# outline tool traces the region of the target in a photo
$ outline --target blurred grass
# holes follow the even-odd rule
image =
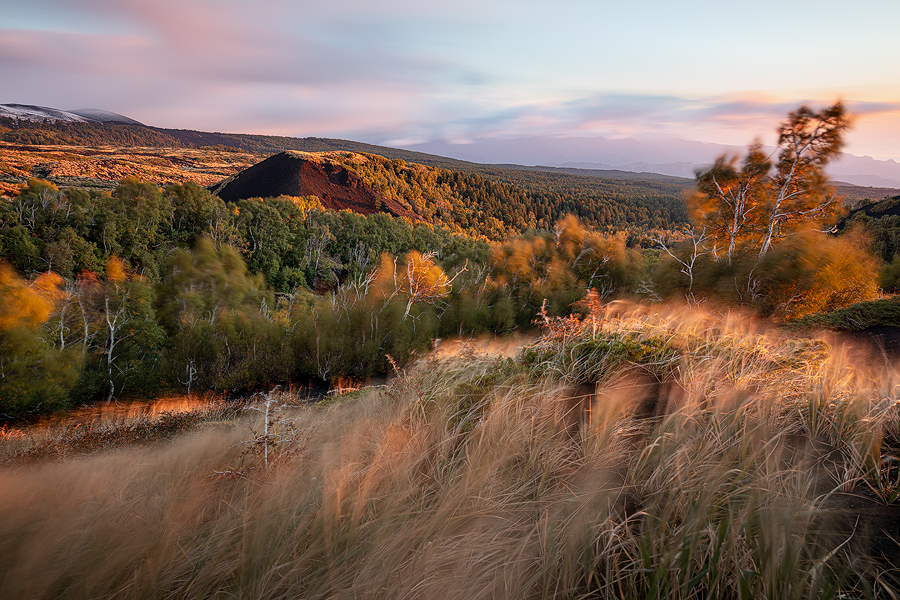
[[[787,330],[797,332],[806,332],[827,329],[842,331],[858,331],[872,327],[886,326],[893,327],[900,326],[900,295],[876,300],[856,303],[842,309],[829,312],[813,314],[790,321],[784,325]]]
[[[325,406],[297,405],[282,397],[273,406],[268,428],[250,411],[228,429],[189,428],[162,445],[115,445],[115,449],[3,468],[0,478],[0,598],[785,598],[892,597],[897,548],[877,557],[868,552],[874,529],[863,536],[841,519],[851,510],[834,499],[851,497],[891,509],[897,486],[882,465],[900,451],[897,372],[886,367],[855,364],[851,356],[820,342],[758,333],[742,318],[679,311],[662,315],[618,304],[582,320],[548,320],[548,333],[515,359],[466,352],[398,373],[388,386],[336,399]],[[665,395],[664,410],[645,415],[635,405]]]

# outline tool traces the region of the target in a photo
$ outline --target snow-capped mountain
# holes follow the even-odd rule
[[[121,123],[135,125],[143,125],[139,122],[126,116],[105,110],[88,108],[66,111],[42,106],[19,104],[0,104],[0,117],[4,117],[32,121],[41,121],[48,120],[52,121],[79,122]]]

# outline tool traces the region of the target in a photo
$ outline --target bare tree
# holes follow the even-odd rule
[[[705,244],[710,238],[705,228],[698,235],[694,230],[690,230],[691,252],[687,257],[683,258],[672,252],[668,246],[663,243],[661,239],[656,240],[659,247],[681,266],[680,272],[688,276],[689,284],[686,296],[687,300],[695,304],[699,304],[693,293],[693,289],[695,270],[698,259],[703,256],[710,254],[712,250],[707,248]]]

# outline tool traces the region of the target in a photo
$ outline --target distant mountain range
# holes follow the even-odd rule
[[[56,128],[43,138],[58,143],[94,145],[98,143],[190,147],[222,145],[267,154],[288,150],[313,151],[341,150],[373,153],[390,158],[467,172],[484,173],[495,165],[500,168],[523,168],[611,179],[657,180],[667,183],[677,183],[671,178],[684,178],[683,185],[690,185],[695,170],[710,164],[721,154],[742,154],[745,148],[683,139],[646,140],[593,137],[541,137],[479,140],[464,144],[436,141],[395,148],[345,140],[219,133],[169,129],[147,126],[126,116],[100,109],[64,110],[25,104],[0,104],[0,118],[26,124],[33,128]],[[844,154],[828,167],[829,176],[835,181],[876,189],[855,191],[853,196],[878,198],[893,193],[900,187],[900,162]],[[114,139],[107,130],[97,131],[97,126],[117,126]]]
[[[537,165],[597,170],[617,170],[631,172],[649,172],[693,179],[695,170],[711,164],[721,154],[744,154],[744,147],[707,143],[682,139],[668,139],[664,140],[610,139],[599,137],[531,137],[512,139],[484,139],[462,144],[439,141],[403,146],[407,149],[481,163],[512,163],[520,165]],[[900,163],[893,160],[877,160],[870,157],[860,157],[844,153],[840,159],[829,165],[828,172],[832,180],[856,185],[893,188],[900,187]]]

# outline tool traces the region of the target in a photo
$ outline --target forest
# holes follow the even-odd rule
[[[573,214],[592,230],[604,232],[624,232],[633,238],[647,238],[656,235],[655,230],[671,230],[687,224],[688,217],[683,201],[672,201],[679,187],[655,182],[618,181],[608,182],[590,177],[561,176],[535,171],[497,171],[495,179],[476,173],[467,173],[413,164],[408,166],[403,160],[389,160],[378,155],[352,153],[338,157],[338,162],[356,173],[380,195],[396,200],[429,222],[447,228],[456,228],[472,236],[498,241],[512,234],[536,230],[550,230],[564,215]],[[516,178],[520,173],[527,173],[526,177]]]
[[[360,379],[388,371],[387,353],[403,364],[437,337],[507,332],[529,327],[546,298],[552,314],[564,314],[591,286],[611,291],[634,287],[644,268],[640,252],[626,246],[625,237],[589,233],[573,216],[561,221],[554,232],[533,233],[495,245],[441,228],[380,215],[324,211],[316,198],[247,199],[228,205],[193,183],[160,188],[137,180],[125,180],[111,193],[61,189],[35,179],[3,208],[0,247],[5,258],[3,291],[9,316],[3,339],[3,407],[7,418],[100,398],[111,399],[127,394],[150,395],[166,388],[236,390],[287,379],[354,377]]]
[[[607,200],[574,187],[563,196],[551,191],[553,184],[525,189],[479,176],[370,155],[342,154],[336,158],[384,197],[393,198],[422,216],[422,221],[326,210],[316,197],[251,198],[228,204],[192,182],[162,187],[134,178],[123,180],[111,191],[65,188],[34,178],[0,206],[0,254],[3,258],[0,417],[10,419],[94,401],[180,390],[240,391],[275,382],[369,378],[410,362],[439,338],[529,331],[537,320],[586,312],[580,303],[590,289],[605,301],[622,298],[740,307],[762,317],[782,321],[838,310],[898,288],[895,198],[843,215],[819,172],[840,142],[838,135],[812,153],[809,141],[785,135],[783,154],[775,165],[752,144],[742,162],[726,157],[697,175],[697,188],[687,203],[694,227],[682,228],[679,213],[661,196],[634,205],[627,197]],[[838,104],[831,114],[795,114],[781,127],[803,137],[807,122],[817,120],[839,133],[845,120]],[[817,232],[816,220],[835,223],[836,235]]]
[[[783,320],[840,308],[876,296],[879,270],[884,279],[896,270],[895,263],[884,264],[870,252],[871,243],[855,228],[840,237],[800,230],[786,237],[758,262],[750,238],[730,262],[718,258],[694,232],[597,233],[570,213],[548,226],[492,243],[463,233],[466,220],[446,221],[452,228],[378,215],[324,211],[316,197],[252,198],[228,205],[192,182],[164,188],[131,178],[110,192],[58,188],[49,182],[33,180],[3,206],[0,215],[0,256],[4,256],[0,404],[5,420],[89,402],[183,390],[239,391],[274,382],[365,378],[390,372],[390,360],[405,366],[437,338],[529,331],[540,313],[552,318],[585,311],[577,304],[592,289],[604,300],[625,297],[743,306],[762,316]],[[423,184],[461,194],[470,176],[411,167],[384,159],[383,179],[362,171],[382,191],[409,202],[425,215],[444,200],[425,205],[416,194]],[[490,197],[484,207],[503,205]]]

